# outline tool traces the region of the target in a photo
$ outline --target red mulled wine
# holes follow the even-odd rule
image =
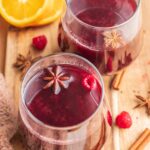
[[[21,133],[24,138],[24,142],[28,149],[33,150],[54,150],[58,149],[65,150],[98,150],[102,147],[107,149],[108,144],[109,142],[107,136],[109,136],[111,132],[110,115],[108,119],[108,106],[105,102],[104,95],[104,87],[103,82],[101,76],[99,72],[94,65],[85,59],[77,55],[69,53],[61,53],[45,57],[34,64],[29,70],[25,76],[22,86],[21,95],[21,101],[19,109],[20,111],[20,121],[19,128]]]
[[[46,69],[49,69],[47,70],[42,70],[35,75],[30,81],[28,84],[25,94],[26,104],[28,108],[35,117],[44,123],[52,126],[59,127],[73,126],[78,124],[84,121],[88,118],[94,113],[98,106],[100,102],[101,96],[101,87],[99,83],[93,75],[85,70],[81,69],[81,68],[70,65],[60,65],[58,66],[52,66]],[[51,80],[51,83],[54,82],[53,85],[49,86],[45,90],[44,85],[49,83],[42,78],[47,77],[55,78]],[[58,80],[58,85],[56,86],[60,86],[60,92],[56,94],[53,90],[54,87],[57,81],[55,80]],[[52,75],[56,73],[57,70],[58,75],[54,76]],[[37,92],[33,91],[34,88],[36,88]],[[48,70],[52,72],[53,73],[49,74]],[[62,78],[67,78],[68,77],[69,78],[65,80]],[[66,88],[62,87],[66,85]],[[59,79],[54,79],[57,78]]]
[[[62,25],[59,26],[58,43],[62,51],[73,52],[82,56],[86,58],[92,62],[99,70],[103,74],[112,74],[124,68],[130,64],[138,55],[140,51],[141,47],[141,24],[140,9],[138,9],[140,4],[139,0],[91,0],[72,0],[68,2],[68,8],[65,16],[62,21]]]

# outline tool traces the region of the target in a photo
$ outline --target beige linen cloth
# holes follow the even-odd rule
[[[13,150],[13,148],[11,144],[10,145],[10,140],[16,132],[17,128],[17,113],[15,109],[15,106],[13,97],[12,93],[9,88],[9,87],[6,83],[4,78],[2,74],[0,72],[0,150]]]

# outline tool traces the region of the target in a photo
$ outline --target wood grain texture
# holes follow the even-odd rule
[[[32,44],[32,38],[38,35],[43,35],[43,34],[47,37],[48,41],[48,44],[44,51],[45,52],[40,53],[40,52],[36,50],[32,50],[31,53],[32,51],[33,58],[39,56],[44,56],[49,55],[59,50],[57,42],[57,36],[58,26],[59,20],[54,23],[50,25],[45,26],[38,28],[28,28],[20,30],[19,29],[11,28],[9,30],[7,38],[7,46],[5,68],[5,75],[6,79],[9,84],[10,88],[12,88],[14,92],[15,100],[17,101],[17,105],[18,103],[20,90],[20,73],[16,70],[13,67],[14,62],[15,63],[17,55],[20,54],[26,56],[29,50],[33,49]]]
[[[8,28],[8,24],[0,17],[0,72],[3,72],[4,70],[5,55],[6,43],[7,32]]]
[[[144,34],[144,39],[143,48],[137,60],[126,70],[119,95],[119,105],[118,103],[119,108],[119,112],[123,111],[124,110],[129,111],[133,119],[133,123],[132,127],[128,130],[120,130],[120,143],[121,147],[120,150],[128,150],[128,149],[131,145],[137,138],[145,128],[149,128],[150,126],[150,116],[147,115],[146,110],[145,108],[135,109],[132,108],[137,104],[136,100],[135,95],[139,94],[145,97],[150,97],[150,94],[147,92],[150,91],[150,56],[149,52],[150,48],[150,20],[149,22],[150,11],[149,7],[150,5],[150,1],[144,0],[143,3],[143,18],[144,24],[143,22]],[[150,148],[150,144],[144,149],[145,150],[149,150]]]
[[[26,56],[29,50],[33,49],[31,45],[32,43],[32,38],[38,35],[43,35],[43,34],[47,37],[48,41],[48,44],[44,51],[44,52],[41,53],[35,50],[32,50],[33,56],[33,57],[40,56],[44,56],[49,55],[59,50],[57,42],[57,35],[56,37],[58,30],[58,25],[60,21],[61,20],[57,20],[55,23],[45,26],[38,28],[28,28],[20,30],[19,29],[9,28],[9,30],[7,38],[6,57],[5,66],[5,77],[8,83],[9,83],[9,87],[13,90],[13,92],[15,99],[16,109],[18,109],[18,105],[20,98],[20,85],[21,87],[20,73],[16,70],[13,68],[13,64],[16,60],[16,58],[19,53],[25,56]],[[21,140],[20,142],[20,137],[18,134],[12,141],[16,150],[22,150],[24,149]]]
[[[149,19],[150,13],[150,0],[143,0],[143,19],[144,21],[143,26],[145,33],[144,41],[144,45],[139,57],[127,70],[124,76],[123,83],[122,81],[121,89],[118,95],[118,107],[114,110],[119,109],[116,111],[120,112],[124,110],[130,112],[133,118],[133,126],[128,130],[117,130],[120,139],[119,142],[120,146],[120,150],[127,150],[130,146],[136,139],[146,127],[150,127],[150,117],[147,116],[144,108],[134,110],[133,108],[136,104],[135,98],[135,94],[140,94],[145,97],[149,97],[148,91],[150,91],[150,56],[149,52],[150,48],[150,23]],[[20,53],[26,55],[28,51],[31,47],[31,41],[32,37],[41,34],[46,34],[49,41],[45,51],[44,51],[43,55],[51,54],[56,50],[58,50],[57,39],[56,34],[57,36],[58,21],[50,25],[37,28],[32,28],[20,30],[16,30],[10,29],[9,30],[7,38],[7,46],[5,72],[6,79],[12,89],[13,89],[15,98],[18,104],[19,99],[19,95],[20,83],[19,74],[13,69],[12,65],[15,61],[17,54]],[[110,79],[109,77],[104,77],[105,81],[107,97],[110,98],[109,102],[112,107],[111,100],[111,92],[108,87],[109,87]],[[18,135],[13,141],[16,150],[23,150],[22,146],[18,140]],[[2,58],[5,52],[4,49],[5,45],[4,44],[1,52],[0,50],[0,68],[3,68],[4,59]],[[150,144],[144,149],[146,150],[150,150]],[[41,54],[34,52],[34,57]],[[111,148],[106,150],[115,150],[112,146]],[[116,113],[113,117],[114,118],[116,117]]]

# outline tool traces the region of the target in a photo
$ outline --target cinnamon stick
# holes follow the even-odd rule
[[[96,149],[94,150],[100,150],[104,144],[105,140],[105,136],[106,132],[105,134],[106,130],[105,132],[106,128],[105,125],[106,127],[105,120],[102,124],[101,135],[100,140],[98,144]]]
[[[150,131],[147,127],[144,131],[139,137],[133,144],[129,149],[130,150],[143,150],[143,149],[150,140]]]
[[[124,75],[125,71],[122,71],[120,72],[116,75],[115,76],[112,82],[112,83],[111,87],[116,90],[119,90],[122,79]]]
[[[137,150],[144,150],[144,149],[146,146],[150,141],[150,133],[139,146]]]

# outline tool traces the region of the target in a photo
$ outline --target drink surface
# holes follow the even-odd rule
[[[59,70],[58,74],[61,74],[62,77],[67,76],[69,77],[69,84],[67,83],[68,81],[66,80],[62,83],[67,84],[68,84],[68,88],[64,88],[60,83],[60,88],[61,88],[60,92],[56,94],[51,86],[46,89],[42,89],[48,82],[43,80],[44,77],[50,75],[46,73],[48,72],[42,71],[38,72],[29,82],[25,91],[25,96],[26,104],[31,113],[39,120],[48,125],[54,126],[57,127],[63,127],[72,126],[80,123],[84,121],[92,115],[96,110],[100,102],[101,98],[101,88],[100,84],[97,80],[92,74],[81,68],[73,66],[74,65],[59,65],[60,70]],[[90,84],[90,79],[88,82],[89,77],[94,77],[95,84],[94,88],[90,89],[86,88],[86,86],[85,82]],[[55,68],[59,66],[51,66],[47,69],[52,70],[57,69]]]
[[[77,17],[78,18],[85,23],[86,23],[93,26],[100,27],[110,27],[121,24],[122,23],[130,18],[134,13],[137,7],[135,0],[94,0],[92,1],[88,0],[87,3],[87,9],[83,10],[76,15]]]

